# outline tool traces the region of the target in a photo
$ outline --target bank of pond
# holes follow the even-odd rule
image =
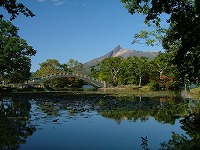
[[[52,93],[60,92],[62,93],[66,93],[66,94],[71,92],[76,93],[77,91],[77,93],[81,91],[82,93],[86,92],[86,93],[90,92],[94,93],[98,92],[99,93],[109,94],[117,96],[127,96],[131,95],[138,96],[145,96],[149,97],[156,96],[162,96],[167,94],[167,95],[175,93],[180,93],[187,98],[191,98],[192,97],[197,100],[200,99],[200,87],[191,88],[187,88],[183,87],[176,90],[168,90],[164,89],[156,90],[154,89],[150,86],[132,86],[134,85],[116,87],[108,88],[97,88],[89,85],[85,85],[79,88],[56,88],[44,87],[46,88],[27,86],[28,85],[19,88],[13,87],[6,86],[8,87],[1,86],[0,89],[0,95],[5,94],[18,94],[16,93],[31,94]]]

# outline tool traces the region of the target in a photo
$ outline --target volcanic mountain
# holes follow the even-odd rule
[[[125,49],[121,48],[119,44],[118,46],[108,53],[98,58],[96,58],[92,60],[85,63],[84,62],[84,67],[87,68],[91,67],[92,66],[96,65],[106,58],[121,56],[121,57],[125,58],[133,56],[140,57],[146,57],[150,60],[151,60],[159,54],[159,52],[149,52],[151,51],[146,52],[133,50]]]

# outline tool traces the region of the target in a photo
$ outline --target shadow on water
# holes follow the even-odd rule
[[[30,117],[29,113],[31,106],[29,102],[30,101],[15,101],[14,99],[6,97],[7,98],[0,98],[0,149],[4,150],[11,149],[18,149],[20,144],[24,144],[26,143],[26,139],[33,134],[36,129],[36,128],[29,123],[29,119]]]
[[[114,119],[119,125],[124,120],[135,122],[139,121],[144,122],[148,121],[150,118],[154,118],[158,123],[165,124],[175,125],[176,121],[179,120],[182,129],[186,132],[187,136],[178,134],[173,132],[170,140],[160,143],[160,149],[182,149],[200,148],[200,105],[198,101],[193,101],[190,99],[184,99],[179,96],[170,95],[166,96],[148,97],[116,97],[111,95],[94,93],[93,94],[81,93],[58,93],[23,95],[14,95],[8,98],[4,97],[0,97],[0,132],[1,130],[0,139],[0,149],[18,149],[21,144],[26,144],[26,139],[34,133],[37,125],[48,120],[48,115],[52,118],[51,122],[59,122],[58,116],[62,117],[63,110],[64,111],[68,112],[68,119],[73,119],[78,117],[89,118],[96,112],[105,118]],[[141,148],[146,150],[150,148],[149,140],[151,138],[145,135],[141,139]],[[30,111],[35,105],[43,113],[38,113],[34,110]],[[39,122],[33,122],[37,120],[43,120]]]

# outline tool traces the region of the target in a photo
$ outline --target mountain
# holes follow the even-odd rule
[[[84,67],[87,68],[88,68],[95,65],[99,63],[106,58],[121,56],[121,57],[125,58],[133,56],[140,57],[146,57],[150,60],[151,60],[159,54],[159,52],[146,52],[133,50],[125,49],[121,48],[119,44],[118,46],[108,53],[98,58],[96,58],[92,60],[85,63],[84,62]]]

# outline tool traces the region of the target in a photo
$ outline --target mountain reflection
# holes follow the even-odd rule
[[[68,97],[67,99],[63,98],[55,100],[51,99],[51,103],[46,102],[42,101],[38,101],[41,108],[45,113],[53,115],[54,114],[58,114],[58,107],[61,109],[67,110],[71,116],[79,115],[84,112],[96,111],[104,117],[114,119],[116,123],[120,125],[122,120],[127,120],[135,122],[139,120],[143,122],[148,120],[151,116],[158,122],[165,124],[169,124],[174,125],[177,119],[181,121],[182,127],[191,138],[189,139],[185,136],[177,134],[174,131],[172,134],[172,138],[168,142],[164,142],[160,144],[162,149],[177,149],[190,148],[188,149],[200,147],[199,141],[200,139],[199,124],[200,126],[199,116],[200,106],[198,101],[194,101],[191,106],[188,100],[184,100],[179,97],[171,97],[167,96],[163,97],[146,97],[118,98],[110,96],[99,96],[95,95],[90,97],[78,97],[80,98]],[[194,120],[196,120],[196,129],[190,127],[192,123],[194,126]],[[186,118],[192,114],[192,118]],[[46,112],[50,109],[50,113]],[[48,107],[48,109],[43,109]],[[187,119],[184,121],[182,120]]]
[[[200,147],[199,141],[200,139],[200,105],[198,101],[191,102],[190,100],[185,100],[179,97],[170,96],[154,97],[129,97],[123,98],[100,94],[70,95],[54,94],[50,95],[26,96],[22,96],[7,98],[0,98],[0,149],[18,149],[21,144],[26,144],[26,139],[36,131],[35,125],[31,124],[35,121],[31,120],[31,115],[33,119],[35,116],[35,120],[44,118],[43,121],[48,120],[48,116],[52,118],[52,122],[57,122],[56,116],[64,117],[62,115],[63,111],[67,112],[68,118],[74,118],[78,116],[81,117],[88,118],[92,115],[96,115],[94,112],[106,118],[114,119],[119,126],[122,120],[128,120],[134,122],[138,121],[145,122],[150,118],[154,118],[158,122],[162,124],[169,124],[174,125],[177,120],[181,122],[181,128],[186,131],[188,137],[173,132],[171,139],[167,142],[160,143],[161,149],[168,149],[195,148]],[[32,110],[32,115],[31,112],[31,107],[33,107],[33,103],[43,114],[37,113]],[[149,138],[145,141],[148,146],[148,142]]]
[[[86,97],[80,96],[81,97],[73,96],[67,96],[56,97],[52,96],[45,99],[39,98],[41,99],[35,99],[41,110],[48,115],[58,115],[60,110],[67,110],[69,114],[73,116],[82,112],[96,111],[103,116],[107,118],[115,119],[117,123],[120,123],[120,120],[130,120],[135,121],[139,120],[144,121],[148,120],[148,118],[153,117],[157,121],[161,123],[168,123],[173,125],[177,119],[183,118],[191,114],[195,109],[199,109],[197,104],[194,110],[191,106],[186,99],[184,100],[178,97],[168,97],[170,96],[162,97],[147,97],[117,98],[112,96],[96,95],[91,95]]]

